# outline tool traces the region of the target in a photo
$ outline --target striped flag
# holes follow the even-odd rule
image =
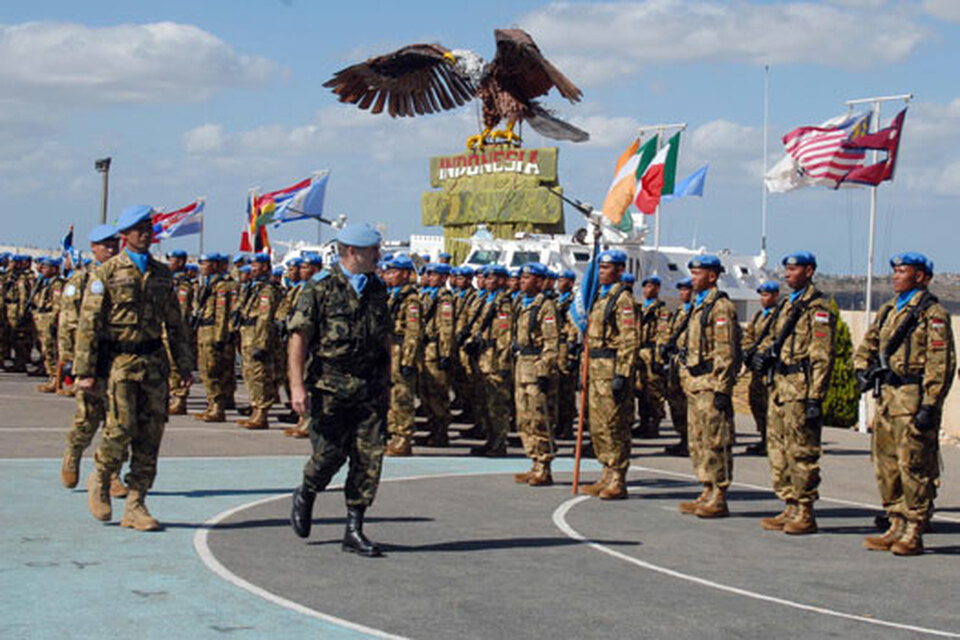
[[[154,242],[176,237],[200,233],[203,225],[203,211],[205,203],[205,199],[201,197],[185,207],[169,212],[160,212],[153,215],[152,220],[154,227]]]
[[[603,215],[615,226],[619,225],[624,218],[624,214],[635,198],[639,170],[641,175],[657,151],[658,136],[654,136],[641,147],[639,139],[634,140],[632,144],[621,154],[617,161],[614,178],[609,188],[602,207]]]
[[[782,140],[787,154],[766,174],[765,179],[768,190],[772,192],[783,192],[806,186],[820,185],[836,189],[849,172],[862,166],[865,158],[864,149],[844,148],[844,142],[858,138],[869,131],[870,113],[862,114],[845,114],[829,120],[821,125],[800,127],[786,134]]]
[[[660,202],[661,196],[665,194],[672,194],[674,189],[679,146],[681,133],[677,132],[656,154],[647,166],[638,167],[638,176],[634,205],[642,212],[646,214],[654,214]]]

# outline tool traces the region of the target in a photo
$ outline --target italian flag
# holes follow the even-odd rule
[[[638,179],[638,167],[645,166],[651,162],[656,153],[658,137],[654,136],[641,147],[639,139],[634,140],[632,144],[621,154],[617,161],[614,178],[609,188],[602,208],[603,214],[614,225],[619,225],[623,219],[624,214],[636,196],[636,189],[639,184]]]
[[[673,193],[676,175],[677,160],[681,133],[677,132],[656,154],[646,166],[641,165],[637,167],[636,174],[638,178],[635,188],[636,196],[633,204],[642,212],[646,214],[654,214],[659,204],[661,195],[668,195]]]

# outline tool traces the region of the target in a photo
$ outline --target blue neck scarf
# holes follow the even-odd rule
[[[646,309],[647,308],[656,301],[656,298],[649,298],[644,300],[643,304],[643,308]]]
[[[125,248],[125,251],[131,260],[141,273],[141,274],[145,273],[149,258],[149,253],[137,253],[130,250],[130,248]]]
[[[686,313],[689,313],[692,306],[692,302],[686,302],[684,303],[683,304],[683,308]]]
[[[912,290],[898,294],[896,305],[896,311],[898,312],[902,310],[912,299],[918,292],[918,289],[912,289]]]
[[[340,267],[347,276],[352,287],[354,289],[358,296],[361,295],[368,281],[368,277],[364,274],[354,274],[348,270],[342,262],[338,263]]]
[[[606,296],[610,292],[614,285],[613,283],[609,284],[601,285],[599,291],[599,295],[601,298]]]
[[[562,303],[564,302],[572,296],[572,291],[568,291],[563,293],[558,296],[558,302]]]
[[[805,292],[807,288],[805,286],[802,290],[791,291],[789,298],[791,304],[795,303]]]
[[[536,296],[529,296],[525,293],[522,299],[522,305],[525,310],[536,298]]]
[[[775,308],[775,306],[771,307],[766,307],[762,309],[762,317],[766,317],[772,313]]]
[[[694,301],[694,307],[700,307],[713,289],[708,289],[703,291],[696,293]]]

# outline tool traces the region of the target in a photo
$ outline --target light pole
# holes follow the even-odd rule
[[[100,220],[101,224],[106,224],[107,214],[108,184],[108,180],[111,158],[107,157],[95,161],[95,170],[102,174],[102,189],[101,212]]]

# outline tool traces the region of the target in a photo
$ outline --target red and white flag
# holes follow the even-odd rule
[[[819,126],[806,126],[795,129],[782,138],[786,154],[765,176],[766,187],[772,192],[783,192],[806,186],[820,185],[835,188],[841,185],[849,172],[864,165],[865,151],[861,148],[845,148],[844,142],[866,135],[869,130],[870,114],[846,115],[831,119]]]

